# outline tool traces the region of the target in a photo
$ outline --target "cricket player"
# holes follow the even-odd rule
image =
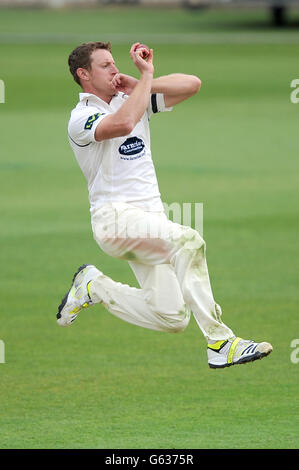
[[[191,312],[207,341],[208,364],[212,368],[222,368],[263,358],[272,351],[272,346],[266,342],[257,343],[237,337],[229,327],[223,323],[221,308],[214,300],[207,267],[205,242],[194,229],[170,221],[164,212],[151,153],[150,142],[149,120],[157,113],[171,111],[172,107],[198,93],[202,82],[197,76],[178,73],[154,78],[153,50],[139,43],[133,44],[130,50],[130,58],[135,66],[139,79],[120,73],[112,56],[110,43],[92,42],[80,45],[70,54],[68,62],[71,74],[82,89],[79,102],[72,112],[68,127],[69,142],[88,184],[92,229],[95,240],[103,251],[113,257],[128,260],[141,288],[132,287],[115,281],[90,264],[83,264],[74,275],[71,287],[58,308],[57,321],[60,326],[71,326],[81,309],[102,303],[109,312],[128,322],[146,328],[173,333],[183,331],[188,324]]]

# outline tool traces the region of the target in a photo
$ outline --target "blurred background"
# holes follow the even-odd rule
[[[239,8],[258,8],[267,10],[271,19],[277,27],[287,24],[287,15],[294,7],[298,9],[299,0],[0,0],[0,6],[19,7],[34,7],[39,8],[43,7],[50,8],[77,7],[100,7],[112,5],[156,7],[173,7],[178,8],[180,7],[193,10],[197,10],[209,8],[215,9],[220,7]]]
[[[298,79],[299,19],[298,2],[266,1],[125,1],[0,0],[0,189],[0,251],[1,279],[0,339],[5,344],[5,363],[0,359],[0,448],[192,448],[298,448],[298,355],[291,346],[298,337],[298,233],[299,229],[298,94],[294,80]],[[238,336],[273,343],[274,352],[263,361],[213,372],[207,367],[206,344],[193,318],[182,335],[162,334],[127,324],[107,313],[101,305],[85,310],[71,328],[63,329],[56,325],[57,307],[68,288],[74,273],[82,263],[91,263],[118,281],[138,286],[126,262],[110,258],[100,251],[92,237],[86,183],[67,142],[67,125],[71,110],[76,105],[80,89],[71,78],[67,64],[68,55],[80,43],[93,40],[112,41],[112,54],[121,72],[139,77],[128,55],[131,44],[137,40],[154,48],[156,76],[177,72],[196,74],[203,80],[200,93],[169,112],[151,118],[152,149],[163,202],[202,202],[204,209],[204,237],[207,243],[207,258],[215,299],[222,306],[224,320]]]
[[[0,0],[0,6],[19,7],[34,7],[39,8],[43,7],[50,8],[77,7],[100,7],[114,5],[156,7],[180,7],[195,10],[210,8],[214,9],[218,7],[241,8],[255,8],[266,9],[269,13],[270,17],[277,26],[281,26],[287,24],[287,15],[293,8],[298,8],[299,0]]]

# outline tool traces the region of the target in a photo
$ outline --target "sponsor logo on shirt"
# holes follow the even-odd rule
[[[142,157],[145,153],[145,145],[142,139],[139,138],[135,136],[134,137],[130,137],[125,140],[120,146],[118,150],[119,150],[119,152],[122,156],[119,158],[126,160],[131,160]]]
[[[85,124],[84,129],[86,129],[88,130],[92,128],[93,124],[101,115],[105,114],[106,113],[96,113],[88,118]]]

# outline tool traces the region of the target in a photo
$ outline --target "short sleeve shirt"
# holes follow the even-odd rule
[[[122,93],[117,93],[108,104],[95,95],[86,93],[80,93],[80,101],[72,111],[68,126],[68,135],[70,144],[81,169],[88,183],[90,207],[92,213],[99,207],[108,202],[127,202],[148,211],[163,211],[163,209],[150,147],[150,139],[149,120],[152,115],[158,112],[172,110],[165,107],[163,94],[152,94],[146,111],[131,133],[127,135],[99,142],[95,141],[95,131],[98,124],[108,115],[116,112],[124,103],[128,96]]]

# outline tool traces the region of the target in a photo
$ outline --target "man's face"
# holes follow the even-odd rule
[[[91,67],[88,72],[88,76],[89,80],[86,84],[89,88],[93,88],[97,93],[105,95],[112,95],[115,93],[115,89],[111,83],[111,81],[118,71],[113,58],[111,54],[108,50],[102,49],[97,49],[92,52],[91,57]],[[82,84],[84,85],[84,81]]]

